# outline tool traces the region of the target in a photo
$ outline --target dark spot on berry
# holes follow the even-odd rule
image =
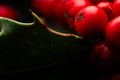
[[[81,21],[83,18],[83,13],[81,11],[78,18],[78,21]]]

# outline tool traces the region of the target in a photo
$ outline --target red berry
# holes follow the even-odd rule
[[[65,10],[66,12],[70,10],[69,9],[73,6],[71,5],[74,5],[76,1],[79,1],[77,0],[66,0],[65,5]]]
[[[114,48],[117,49],[119,48],[120,50],[120,16],[117,17],[110,21],[107,25],[105,35],[106,33],[106,39],[109,45]]]
[[[120,7],[120,0],[114,0],[113,5],[113,15],[116,16],[120,16],[120,9],[119,11]]]
[[[53,7],[54,11],[55,19],[58,20],[63,20],[65,23],[64,19],[65,21],[65,7],[64,9],[65,5],[65,1],[67,0],[57,0],[55,6],[54,4],[54,9]]]
[[[78,35],[86,39],[97,39],[102,37],[103,35],[104,37],[104,33],[106,25],[108,21],[108,18],[105,12],[101,8],[94,6],[89,6],[87,7],[86,7],[83,9],[76,15],[75,20],[75,29]]]
[[[0,4],[0,16],[3,17],[4,17],[16,20],[18,19],[18,14],[17,10],[16,10],[12,7],[4,4]]]
[[[112,2],[104,1],[102,2],[101,2],[97,4],[96,5],[96,6],[101,8],[105,11],[108,16],[108,18],[110,21],[113,17],[112,4]]]
[[[68,0],[70,1],[66,4],[67,8],[66,13],[67,22],[69,26],[69,27],[74,29],[74,23],[75,17],[80,10],[87,6],[93,5],[92,4],[89,0]],[[67,7],[67,5],[68,5],[68,6]],[[72,25],[71,26],[71,24],[72,24]]]
[[[34,11],[38,14],[39,14],[44,17],[48,19],[52,17],[53,17],[53,9],[56,3],[56,0],[32,0],[32,7]]]
[[[82,9],[87,6],[92,5],[92,3],[88,0],[77,0],[69,10],[68,13],[69,16],[74,16]]]
[[[106,41],[101,41],[97,43],[93,46],[92,51],[90,55],[90,61],[93,63],[98,62],[100,62],[96,60],[100,60],[104,62],[110,62],[114,61],[118,59],[116,54],[109,48],[107,46],[105,42]]]

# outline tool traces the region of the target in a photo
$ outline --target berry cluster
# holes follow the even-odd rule
[[[120,50],[119,52],[120,46],[120,9],[120,0],[30,0],[31,2],[31,6],[32,10],[40,16],[44,17],[45,19],[49,21],[53,21],[58,25],[64,26],[65,24],[71,30],[72,30],[78,35],[84,39],[86,40],[93,41],[95,42],[92,47],[92,49],[90,53],[90,63],[97,65],[100,61],[101,62],[109,64],[113,63],[112,64],[119,62],[120,64]],[[20,14],[14,7],[4,4],[0,4],[0,16],[3,17],[12,18],[10,19],[18,20]],[[114,76],[115,78],[117,77],[115,76]],[[120,76],[119,74],[118,76]]]
[[[120,40],[120,10],[119,12],[120,4],[120,0],[32,0],[32,7],[35,12],[46,19],[52,20],[53,18],[56,22],[57,21],[62,24],[67,24],[69,28],[75,31],[77,35],[78,35],[88,40],[92,40],[96,42],[93,46],[93,49],[90,55],[90,58],[91,62],[95,62],[95,56],[97,56],[103,61],[116,61],[119,56]]]

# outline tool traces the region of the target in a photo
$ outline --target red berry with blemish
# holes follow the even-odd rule
[[[79,11],[85,7],[92,5],[92,3],[88,0],[68,0],[67,4],[66,5],[67,9],[65,13],[66,17],[66,22],[67,20],[68,26],[72,29],[74,29],[74,23],[75,17]],[[71,24],[72,24],[72,25],[71,26]]]
[[[94,6],[89,6],[84,8],[76,15],[75,20],[75,30],[79,36],[80,36],[86,39],[91,39],[95,40],[104,36],[105,28],[107,24],[108,20],[107,14],[106,14],[104,10],[98,7]]]

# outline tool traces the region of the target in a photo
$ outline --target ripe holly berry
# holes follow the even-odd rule
[[[18,19],[18,14],[17,10],[16,10],[12,7],[4,4],[0,4],[0,16],[3,17],[4,17],[16,20]]]
[[[104,33],[106,25],[108,21],[108,19],[107,15],[104,10],[98,7],[94,6],[89,6],[84,8],[76,15],[75,20],[75,30],[79,36],[80,36],[86,39],[97,39],[102,37],[103,35],[104,37]]]
[[[108,43],[110,46],[111,47],[119,50],[120,48],[120,16],[119,16],[117,17],[116,17],[110,21],[107,25],[105,35],[106,35],[106,39]]]
[[[104,1],[102,2],[101,2],[97,4],[96,5],[96,6],[101,8],[105,11],[108,16],[108,20],[111,20],[113,17],[112,4],[112,2]]]
[[[115,65],[118,64],[119,60],[119,58],[118,54],[116,54],[113,50],[112,52],[112,48],[111,50],[106,44],[106,41],[101,41],[97,42],[97,43],[93,45],[92,50],[89,57],[90,61],[90,62],[93,66],[96,72],[97,70],[98,73],[102,73],[107,71],[107,72],[111,70],[112,68],[113,70],[113,66],[115,69]]]
[[[66,12],[70,10],[69,9],[73,6],[71,5],[74,5],[76,1],[79,1],[77,0],[66,0],[65,5],[65,10]]]
[[[120,14],[120,9],[119,11],[120,7],[120,0],[114,0],[113,5],[113,15],[115,16],[119,16]]]
[[[92,3],[88,0],[75,0],[75,1],[71,7],[67,12],[69,16],[74,16],[82,9],[87,6],[92,5]]]
[[[66,16],[67,22],[70,28],[74,29],[74,23],[75,17],[80,10],[87,6],[89,6],[93,4],[88,0],[68,0],[66,4],[66,9],[67,7],[66,12]],[[71,24],[72,24],[72,25],[71,26]]]
[[[99,42],[94,45],[93,46],[92,51],[90,55],[90,61],[93,63],[97,62],[98,59],[99,60],[105,62],[111,62],[116,60],[117,58],[116,54],[114,54],[114,52],[109,48],[107,46],[105,42],[106,41],[101,41]],[[100,61],[98,61],[98,62],[99,62]]]
[[[56,0],[32,0],[32,7],[35,12],[40,15],[48,19],[51,19],[49,18],[53,17],[53,9],[56,3]]]
[[[56,5],[55,3],[53,10],[54,8],[54,12],[55,18],[56,20],[65,20],[65,10],[64,5],[65,7],[65,1],[67,0],[56,0]],[[64,21],[64,22],[65,22],[66,21]]]

